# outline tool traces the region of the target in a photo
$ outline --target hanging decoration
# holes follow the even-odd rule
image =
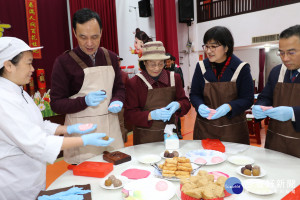
[[[33,47],[37,47],[40,46],[40,37],[39,30],[38,15],[37,4],[37,0],[25,0],[26,15],[27,21],[28,38],[29,42],[29,46]],[[40,49],[38,50],[34,50],[33,53],[33,58],[37,59],[41,59],[42,58],[41,54],[41,50]]]
[[[7,29],[11,28],[11,25],[9,24],[0,24],[0,37],[2,37],[5,29]]]
[[[40,68],[36,70],[37,80],[38,89],[41,95],[42,97],[46,91],[45,73],[45,70],[44,69],[40,69]]]

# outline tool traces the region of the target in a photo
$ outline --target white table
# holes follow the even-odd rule
[[[278,152],[262,148],[246,145],[249,147],[243,152],[236,155],[243,155],[251,157],[255,160],[255,164],[260,166],[267,171],[267,175],[260,179],[271,181],[277,186],[277,192],[271,195],[262,196],[251,194],[244,190],[240,195],[234,195],[229,198],[232,199],[241,199],[245,200],[260,199],[270,199],[274,200],[282,198],[294,188],[300,184],[300,159],[295,157]],[[78,176],[74,176],[71,170],[69,170],[62,175],[49,186],[48,190],[66,187],[74,185],[90,184],[92,192],[92,199],[97,200],[102,199],[122,200],[121,189],[113,190],[107,190],[100,187],[99,184],[102,179],[89,177]],[[147,154],[154,154],[158,155],[165,150],[164,142],[159,142],[157,143],[152,143],[127,147],[118,150],[121,151],[132,156],[132,160],[122,164],[114,166],[114,170],[108,175],[120,175],[125,170],[129,168],[142,168],[154,172],[153,168],[150,166],[139,162],[138,158]],[[203,166],[201,170],[214,171],[221,171],[228,174],[230,176],[239,178],[242,182],[249,179],[235,173],[238,166],[226,161],[217,165]],[[180,143],[180,148],[179,150],[184,156],[188,151],[193,150],[202,149],[201,141],[183,140]],[[89,160],[90,161],[103,161],[102,154]],[[175,184],[176,188],[179,188],[179,182],[171,181]],[[226,146],[232,144],[230,143],[222,142]],[[171,199],[174,200],[178,199],[176,195]],[[227,156],[231,156],[232,154],[225,153]]]

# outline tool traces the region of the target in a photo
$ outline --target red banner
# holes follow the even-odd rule
[[[38,17],[37,4],[37,0],[25,0],[26,13],[27,21],[28,38],[30,47],[36,47],[40,46],[40,39],[39,28]],[[38,50],[34,50],[33,53],[33,58],[37,58],[40,59],[42,58],[41,54],[41,50],[40,49]]]

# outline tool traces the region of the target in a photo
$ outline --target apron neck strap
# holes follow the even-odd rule
[[[204,75],[206,72],[205,66],[203,61],[199,61],[199,63],[202,73],[205,83],[209,83],[210,82],[206,80],[204,76]]]
[[[151,85],[141,73],[137,73],[139,74],[135,74],[142,79],[147,86],[149,90],[154,88],[151,86]],[[175,86],[175,75],[174,71],[171,71],[170,74],[170,83],[171,87]]]
[[[170,81],[171,87],[175,86],[175,75],[174,71],[171,71],[170,74]]]
[[[88,68],[88,67],[79,57],[72,49],[70,52],[69,50],[69,54],[76,62],[82,69]]]
[[[283,63],[281,66],[280,74],[279,72],[278,82],[283,83],[285,75],[287,68]]]
[[[236,82],[238,76],[241,70],[247,63],[248,62],[242,62],[235,71],[235,72],[231,80],[231,82]]]
[[[137,73],[136,75],[140,77],[144,82],[147,86],[148,88],[148,90],[153,89],[153,87],[151,85],[141,73]]]
[[[108,66],[111,66],[112,64],[109,54],[108,50],[103,47],[100,48],[103,50],[103,51],[105,55],[106,61]]]

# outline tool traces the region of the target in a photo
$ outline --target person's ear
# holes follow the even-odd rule
[[[76,32],[74,28],[73,27],[73,32],[76,38],[77,38]]]
[[[5,61],[4,63],[4,67],[6,71],[11,72],[13,68],[13,63],[12,65],[11,61]]]
[[[229,49],[227,45],[225,48],[225,52],[227,53],[228,49]]]

